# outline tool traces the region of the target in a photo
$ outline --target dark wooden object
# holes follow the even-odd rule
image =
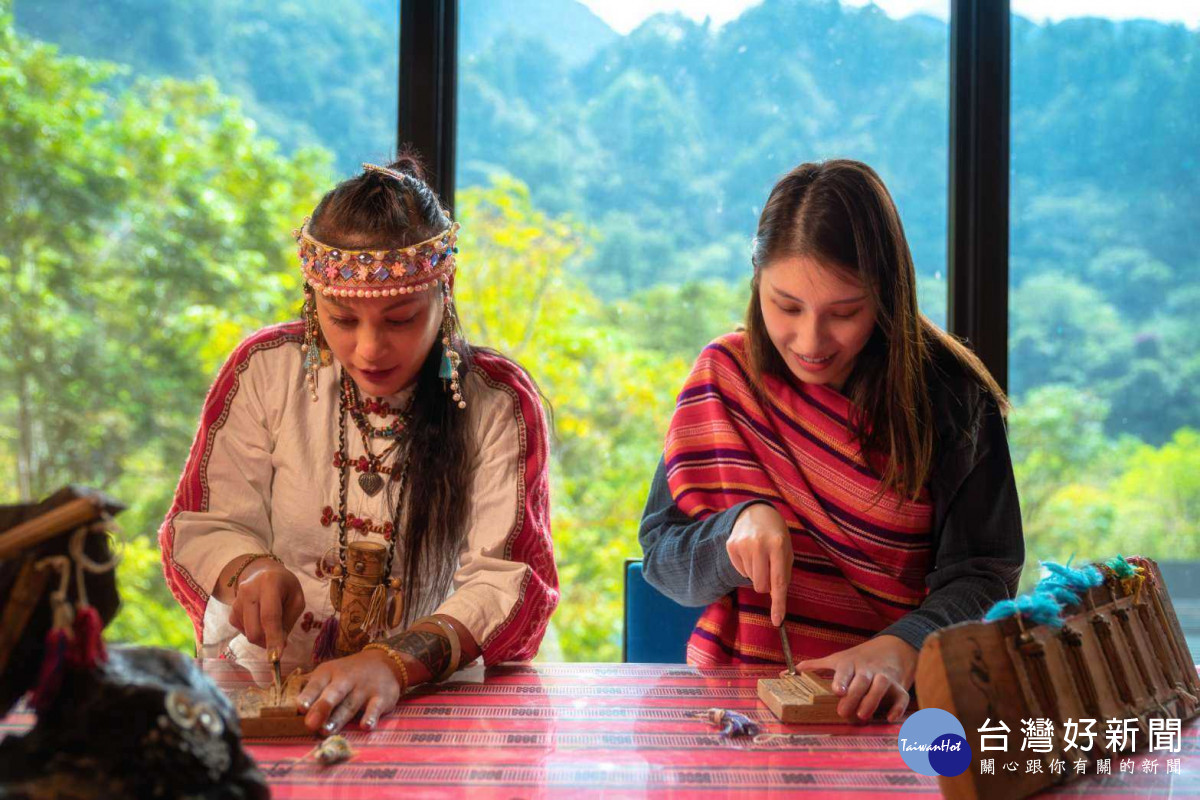
[[[1146,557],[1129,559],[1144,568],[1144,579],[1119,579],[1107,568],[1105,584],[1090,590],[1081,603],[1063,610],[1063,627],[1034,626],[1015,618],[955,625],[928,636],[920,654],[916,678],[917,699],[922,708],[941,707],[961,720],[972,749],[972,764],[961,776],[938,778],[943,795],[950,799],[1020,798],[1078,776],[1073,767],[1052,775],[1049,761],[1128,757],[1131,753],[1106,752],[1106,719],[1138,719],[1135,747],[1144,752],[1149,744],[1149,720],[1153,718],[1188,720],[1199,713],[1200,680],[1157,564]],[[1053,749],[1049,753],[1021,752],[1022,719],[1047,718],[1054,723]],[[1063,724],[1068,720],[1096,719],[1092,750],[1066,749]],[[980,775],[980,759],[993,755],[997,761],[1043,759],[1043,773],[1009,772],[997,768],[995,774]],[[989,728],[1001,722],[1009,726],[1008,752],[982,751],[980,729],[990,720]]]

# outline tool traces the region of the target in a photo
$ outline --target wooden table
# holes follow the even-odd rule
[[[888,796],[939,797],[936,781],[908,770],[897,751],[898,725],[782,726],[756,698],[757,679],[778,674],[777,668],[699,669],[678,665],[572,663],[498,666],[485,672],[478,667],[460,672],[449,685],[413,693],[369,735],[353,726],[345,733],[357,753],[351,762],[324,768],[308,757],[315,741],[290,739],[248,741],[246,745],[270,781],[275,798],[418,798],[643,797],[871,797]],[[1200,796],[1200,725],[1183,730],[1182,775],[1165,775],[1165,755],[1156,775],[1120,775],[1102,780],[1091,776],[1067,785],[1060,793],[1106,796]],[[726,739],[694,713],[713,706],[742,711],[761,725],[765,734],[753,739]],[[205,662],[204,668],[224,689],[245,686],[253,679],[248,671],[229,662]],[[0,729],[15,730],[30,721],[12,717]]]

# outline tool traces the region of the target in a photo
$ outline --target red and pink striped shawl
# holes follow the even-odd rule
[[[518,365],[498,354],[482,352],[475,355],[474,368],[489,386],[508,393],[521,434],[517,516],[506,539],[505,558],[530,565],[521,587],[520,598],[505,621],[481,644],[485,664],[530,660],[537,652],[559,598],[558,580],[551,537],[548,466],[549,439],[543,407],[532,380]],[[175,517],[182,512],[205,512],[210,505],[206,473],[213,440],[224,424],[246,368],[256,353],[288,344],[299,344],[303,335],[303,323],[296,322],[270,326],[250,336],[235,349],[210,388],[202,410],[199,427],[171,506],[158,534],[167,584],[194,624],[197,643],[202,641],[204,615],[209,595],[174,559]]]
[[[769,500],[788,524],[795,556],[787,606],[786,628],[795,659],[818,658],[860,643],[918,606],[923,599],[930,554],[932,506],[926,493],[916,502],[899,502],[891,491],[873,503],[881,479],[862,456],[849,427],[850,400],[830,388],[767,377],[765,404],[751,386],[744,334],[734,333],[717,339],[701,353],[679,396],[666,440],[665,455],[669,486],[676,504],[691,517],[701,519],[751,499]],[[693,665],[782,663],[784,659],[778,633],[770,624],[770,597],[742,587],[707,607],[688,644],[688,662]]]

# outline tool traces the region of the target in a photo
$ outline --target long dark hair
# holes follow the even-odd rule
[[[843,389],[861,415],[852,422],[862,453],[885,456],[881,492],[894,489],[901,498],[916,498],[930,475],[934,454],[933,408],[928,383],[930,363],[938,350],[948,354],[1006,410],[1004,393],[974,352],[919,313],[914,263],[894,202],[878,174],[862,162],[841,159],[800,165],[783,177],[773,188],[761,214],[752,255],[754,274],[746,324],[751,369],[761,391],[763,374],[788,376],[789,369],[767,335],[759,295],[760,272],[777,258],[809,255],[860,280],[877,309],[875,330],[858,357]]]
[[[396,532],[402,531],[402,517],[406,523],[402,567],[406,622],[410,622],[429,598],[439,599],[449,592],[470,509],[469,489],[476,465],[468,433],[468,415],[451,401],[438,374],[445,348],[439,336],[417,373],[412,409],[415,424],[411,426],[406,486],[389,483],[389,502]],[[359,249],[401,248],[433,237],[451,227],[450,216],[425,179],[419,159],[408,150],[387,166],[402,176],[402,181],[370,170],[345,181],[326,194],[314,210],[309,228],[315,238],[334,246]],[[458,328],[452,346],[461,356],[462,395],[471,403],[466,377],[472,367],[474,350]]]

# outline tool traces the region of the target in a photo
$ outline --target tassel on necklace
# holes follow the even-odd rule
[[[337,613],[333,612],[323,623],[314,644],[313,659],[314,663],[320,663],[335,657],[336,653],[336,644],[338,639],[339,627]]]
[[[373,638],[384,629],[387,606],[387,595],[385,583],[381,581],[372,592],[363,626],[363,630],[367,632],[369,638]]]

